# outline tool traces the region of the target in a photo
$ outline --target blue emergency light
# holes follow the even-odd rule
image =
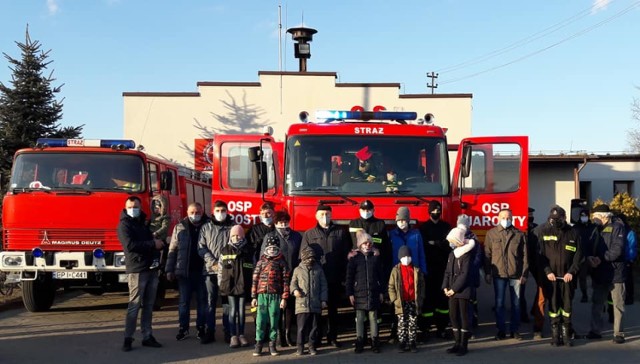
[[[42,249],[38,247],[32,249],[32,253],[33,257],[38,258],[43,257],[44,253]]]
[[[346,119],[357,120],[414,120],[418,117],[416,112],[394,111],[349,111],[327,110],[321,110],[316,112],[316,119],[322,119],[326,122],[337,120],[344,120]]]
[[[52,138],[39,138],[37,141],[37,145],[41,146],[56,147],[99,147],[104,148],[127,149],[135,149],[135,142],[132,140],[122,140],[108,139],[104,140],[96,139],[74,139]]]

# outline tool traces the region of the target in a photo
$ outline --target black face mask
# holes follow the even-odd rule
[[[441,216],[441,213],[431,213],[430,216],[433,220],[439,220]]]
[[[562,228],[563,227],[565,223],[564,220],[555,218],[549,219],[551,226],[558,228]]]

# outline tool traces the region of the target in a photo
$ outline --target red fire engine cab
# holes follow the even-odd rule
[[[31,312],[48,310],[52,305],[57,287],[80,288],[96,294],[126,288],[124,254],[116,232],[120,214],[128,196],[138,196],[142,202],[142,208],[147,216],[151,216],[151,204],[153,196],[164,195],[168,203],[167,211],[171,217],[171,227],[184,215],[190,202],[199,202],[210,211],[211,184],[209,175],[185,169],[161,159],[149,156],[131,140],[38,139],[35,148],[18,150],[15,156],[8,191],[3,201],[3,250],[0,254],[0,270],[7,272],[7,283],[21,282],[24,306]]]
[[[304,231],[316,225],[315,213],[317,204],[331,205],[333,223],[345,225],[359,216],[358,205],[367,198],[375,204],[375,216],[385,220],[388,225],[395,225],[395,214],[399,206],[409,206],[413,225],[419,225],[428,219],[428,202],[438,200],[443,205],[443,218],[454,225],[458,214],[465,213],[472,217],[472,228],[482,239],[488,230],[496,225],[498,212],[504,208],[512,209],[515,227],[523,229],[527,227],[528,187],[528,138],[522,136],[465,138],[457,145],[448,145],[444,129],[428,122],[416,123],[416,112],[364,111],[323,111],[316,114],[316,122],[307,122],[305,112],[301,112],[301,123],[290,125],[284,141],[276,141],[269,131],[262,135],[216,135],[214,140],[196,140],[196,167],[212,171],[213,197],[225,200],[236,223],[247,226],[259,222],[259,207],[265,201],[272,201],[278,209],[284,209],[292,216],[292,229]],[[358,172],[364,155],[374,177],[368,180],[358,179]],[[390,185],[387,176],[390,172],[396,175],[396,182]],[[456,158],[450,165],[450,154]]]

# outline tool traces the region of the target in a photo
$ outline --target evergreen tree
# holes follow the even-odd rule
[[[65,137],[69,138],[80,137],[83,125],[76,127],[60,127],[59,123],[62,118],[62,100],[58,101],[55,96],[60,92],[62,86],[51,86],[55,79],[52,71],[47,75],[44,75],[52,61],[48,60],[50,51],[41,51],[41,45],[37,40],[32,42],[27,26],[25,43],[15,42],[21,52],[21,59],[16,59],[3,52],[4,57],[8,60],[12,73],[11,88],[0,81],[0,173],[3,185],[8,182],[13,156],[16,150],[34,145],[37,138],[46,137]]]

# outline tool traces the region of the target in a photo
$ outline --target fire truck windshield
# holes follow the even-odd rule
[[[44,153],[36,152],[19,154],[16,158],[14,165],[10,183],[10,189],[38,189],[51,190],[82,189],[88,191],[113,191],[140,192],[144,190],[144,174],[142,158],[133,155],[97,153]]]
[[[286,179],[286,193],[292,195],[332,195],[338,193],[344,196],[361,196],[375,194],[403,194],[417,196],[439,196],[449,194],[448,154],[445,140],[441,138],[409,137],[405,136],[354,136],[316,135],[314,136],[293,136],[287,142]]]

